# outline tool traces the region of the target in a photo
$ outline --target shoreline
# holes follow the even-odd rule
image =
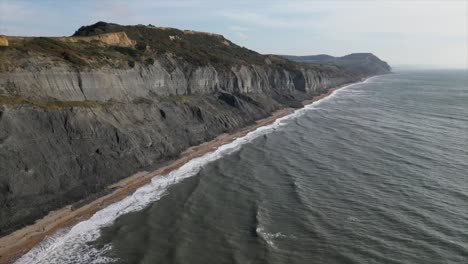
[[[33,224],[20,229],[0,238],[0,263],[12,263],[17,259],[47,238],[64,228],[72,226],[91,217],[97,211],[121,200],[135,192],[139,188],[150,183],[152,179],[157,176],[165,175],[178,168],[194,158],[200,157],[212,151],[225,144],[232,142],[237,138],[242,137],[258,128],[274,123],[278,119],[293,113],[295,109],[286,107],[278,110],[272,113],[268,117],[255,121],[255,123],[232,133],[227,133],[221,134],[212,140],[208,141],[196,146],[191,147],[182,152],[179,158],[162,167],[151,172],[139,172],[121,180],[107,187],[111,191],[107,194],[84,204],[84,205],[75,209],[70,205],[60,209],[52,211],[47,215]],[[372,77],[367,77],[355,82],[328,89],[325,93],[315,96],[311,99],[302,101],[303,106],[307,105],[320,100],[330,95],[335,91],[347,86],[363,82]]]

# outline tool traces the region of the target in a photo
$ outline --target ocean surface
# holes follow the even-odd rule
[[[132,196],[99,212],[91,218],[50,238],[20,259],[18,263],[242,263],[422,263],[468,263],[468,75],[466,71],[433,70],[429,71],[406,71],[372,78],[364,83],[349,86],[326,98],[233,142],[201,158],[195,159],[173,173],[155,179]]]

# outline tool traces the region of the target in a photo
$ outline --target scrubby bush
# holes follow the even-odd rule
[[[77,56],[78,55],[73,54],[73,52],[67,50],[67,51],[62,52],[62,55],[64,59],[78,66],[82,66],[86,65],[86,62],[82,59]]]
[[[145,60],[145,64],[148,65],[153,65],[155,61],[153,58],[148,58],[146,59]]]
[[[113,49],[125,55],[127,55],[131,57],[136,58],[142,54],[137,50],[133,48],[126,47],[114,46]]]

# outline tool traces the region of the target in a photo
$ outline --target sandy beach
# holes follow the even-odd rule
[[[25,227],[1,238],[0,239],[0,263],[11,263],[16,259],[27,252],[47,237],[52,235],[61,229],[71,226],[90,217],[99,210],[111,204],[119,201],[136,191],[139,188],[151,182],[152,178],[160,175],[164,175],[180,167],[192,159],[199,157],[216,149],[221,146],[247,134],[257,128],[271,124],[277,119],[293,113],[294,109],[290,108],[283,108],[273,113],[268,117],[257,121],[252,125],[230,134],[222,134],[212,140],[190,148],[183,152],[179,158],[168,165],[151,172],[139,172],[108,187],[112,190],[109,194],[103,196],[78,208],[72,208],[71,205],[55,211],[50,212],[47,216],[37,221],[33,224]],[[317,96],[303,102],[304,105],[317,101],[329,95],[334,91],[344,86],[329,89],[326,93]]]

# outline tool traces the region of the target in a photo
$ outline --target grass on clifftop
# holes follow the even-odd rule
[[[161,28],[142,25],[124,26],[116,24],[103,22],[99,22],[89,26],[82,27],[72,36],[92,36],[105,33],[118,32],[125,32],[129,38],[137,42],[135,49],[152,53],[160,54],[170,53],[182,58],[195,65],[205,65],[209,64],[222,65],[230,65],[246,63],[251,64],[264,64],[264,56],[247,48],[241,47],[231,42],[220,35],[200,32],[184,31],[172,28]]]
[[[12,39],[9,46],[0,48],[0,71],[4,72],[17,68],[26,68],[31,65],[31,59],[35,58],[34,63],[48,67],[55,65],[59,62],[64,62],[80,70],[88,70],[108,66],[112,68],[132,68],[138,65],[149,66],[154,64],[156,60],[165,61],[170,57],[170,61],[180,59],[196,66],[204,66],[211,65],[219,69],[229,70],[232,66],[245,65],[260,65],[283,69],[297,73],[300,68],[307,68],[319,71],[340,71],[337,67],[318,65],[308,65],[292,61],[273,55],[264,55],[237,45],[226,39],[222,35],[169,28],[163,28],[141,25],[125,26],[109,23],[99,22],[92,25],[82,27],[74,33],[73,37],[88,36],[93,36],[105,33],[125,32],[128,38],[136,42],[135,47],[126,47],[102,45],[98,40],[86,42],[65,42],[58,39],[41,37],[35,38],[20,38]],[[162,63],[164,67],[172,68],[172,62]]]
[[[17,39],[10,41],[11,45],[0,50],[0,64],[14,64],[16,61],[30,57],[42,57],[54,61],[63,61],[68,63],[77,68],[90,67],[99,67],[107,64],[117,68],[128,67],[128,61],[133,61],[137,58],[141,57],[142,53],[132,48],[116,47],[104,47],[92,42],[78,42],[74,43],[61,41],[53,38],[37,37],[39,38],[31,38]],[[1,68],[7,68],[7,65]]]
[[[229,68],[234,65],[251,64],[261,65],[265,64],[265,56],[231,42],[220,35],[198,32],[186,31],[170,28],[160,28],[141,25],[125,26],[102,22],[89,26],[81,27],[73,36],[93,36],[105,33],[125,32],[129,38],[136,41],[136,45],[132,47],[126,47],[102,45],[99,41],[83,42],[65,42],[58,39],[43,37],[34,37],[18,38],[10,40],[10,46],[0,48],[0,70],[4,71],[17,67],[27,67],[27,60],[34,57],[41,61],[63,61],[78,69],[89,68],[97,68],[106,65],[116,68],[132,68],[138,63],[148,66],[154,64],[155,60],[162,56],[170,55],[175,58],[183,59],[191,64],[198,66],[212,65],[216,67]]]

